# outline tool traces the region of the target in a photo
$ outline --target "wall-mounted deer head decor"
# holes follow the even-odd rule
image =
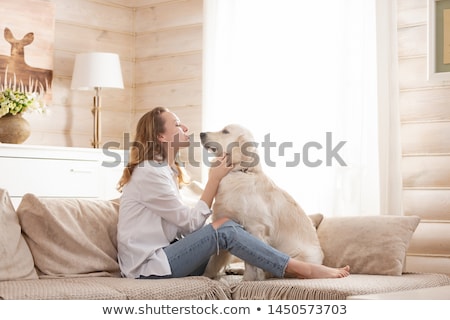
[[[51,88],[53,74],[52,70],[38,68],[30,66],[26,63],[24,47],[31,44],[34,40],[34,33],[31,32],[26,34],[22,39],[16,39],[10,29],[6,27],[4,30],[4,38],[11,46],[10,56],[0,55],[0,80],[0,84],[10,87],[14,85],[23,86],[27,91],[46,92]]]

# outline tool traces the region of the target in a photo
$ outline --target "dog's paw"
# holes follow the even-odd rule
[[[242,275],[244,274],[244,270],[240,268],[233,268],[229,267],[231,268],[227,268],[225,272],[226,275]]]
[[[261,269],[251,266],[246,266],[243,276],[243,280],[246,281],[258,281],[265,280],[266,278],[265,272]]]
[[[220,278],[223,274],[219,272],[218,273],[214,272],[204,272],[202,276],[207,277],[214,280]]]
[[[237,263],[232,263],[227,266],[225,270],[225,273],[228,275],[243,275],[244,273],[245,267],[243,262],[235,262]]]

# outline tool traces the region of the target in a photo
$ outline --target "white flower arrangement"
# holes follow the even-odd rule
[[[31,80],[29,86],[27,87],[20,83],[20,85],[16,85],[16,82],[7,84],[6,76],[5,74],[5,83],[0,85],[0,118],[6,115],[16,115],[25,112],[35,112],[44,113],[48,110],[45,101],[43,86],[36,86]]]

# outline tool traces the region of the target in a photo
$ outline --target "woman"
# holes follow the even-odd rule
[[[202,274],[210,257],[219,250],[229,250],[233,255],[278,277],[287,276],[301,278],[333,278],[344,277],[349,274],[349,267],[335,268],[311,264],[293,259],[269,246],[247,232],[238,224],[230,219],[224,218],[205,225],[207,219],[211,213],[211,206],[221,180],[231,169],[223,158],[218,159],[218,165],[211,167],[205,188],[196,206],[192,208],[183,204],[179,191],[179,184],[185,181],[182,172],[176,162],[178,151],[190,145],[190,140],[187,134],[188,128],[182,124],[176,115],[165,108],[158,107],[143,115],[137,124],[136,137],[130,155],[130,160],[119,183],[119,188],[122,192],[119,214],[118,229],[118,257],[122,275],[131,278],[151,278],[182,277]]]

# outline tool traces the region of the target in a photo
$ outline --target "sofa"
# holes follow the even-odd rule
[[[437,273],[406,273],[404,261],[409,242],[419,222],[419,217],[391,216],[340,217],[329,218],[317,213],[309,216],[315,226],[325,255],[324,264],[331,266],[351,265],[351,276],[340,279],[269,279],[262,281],[243,281],[240,272],[243,264],[237,260],[227,272],[215,279],[199,276],[176,279],[144,280],[121,278],[117,259],[116,233],[119,205],[117,200],[109,200],[66,198],[41,198],[31,193],[25,194],[17,208],[13,206],[7,190],[0,188],[0,299],[55,300],[59,299],[104,300],[147,299],[162,300],[215,300],[232,299],[236,300],[253,299],[275,300],[287,299],[340,300],[356,295],[382,293],[450,285],[450,275]]]

